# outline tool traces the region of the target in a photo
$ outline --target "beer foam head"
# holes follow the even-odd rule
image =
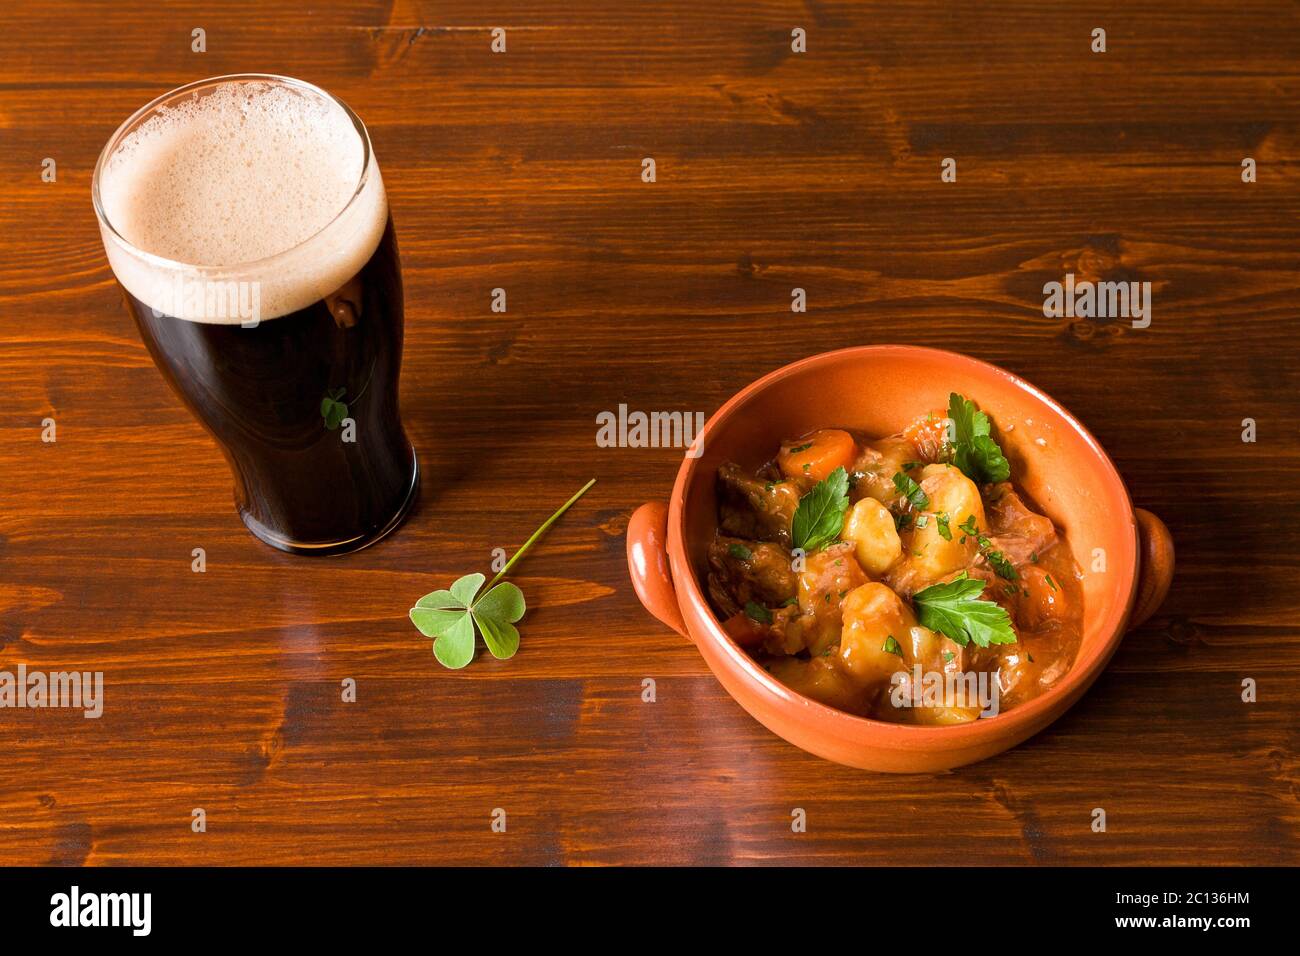
[[[236,322],[248,320],[238,309],[216,309],[211,286],[255,285],[261,319],[274,318],[304,307],[338,289],[360,270],[377,246],[387,221],[387,202],[378,168],[349,112],[335,100],[307,85],[260,78],[233,78],[166,98],[110,143],[96,176],[105,243],[115,274],[132,295],[159,312],[197,321]]]

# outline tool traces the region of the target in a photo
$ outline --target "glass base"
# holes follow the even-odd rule
[[[361,550],[377,543],[397,529],[401,525],[418,497],[419,481],[419,461],[412,446],[412,472],[408,491],[400,507],[383,527],[372,533],[338,541],[314,543],[304,543],[286,539],[276,534],[243,510],[238,510],[241,519],[250,532],[262,542],[281,551],[301,555],[328,556],[347,554]]]

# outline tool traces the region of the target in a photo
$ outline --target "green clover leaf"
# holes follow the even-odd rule
[[[432,649],[440,663],[453,670],[465,667],[474,656],[476,634],[480,633],[490,652],[498,659],[508,659],[517,652],[520,634],[513,624],[522,618],[526,610],[526,602],[520,589],[510,581],[497,584],[480,597],[476,597],[486,578],[482,573],[473,573],[458,579],[449,590],[438,590],[422,597],[409,612],[412,621],[421,633],[436,640]]]
[[[519,644],[519,632],[513,624],[522,618],[526,609],[525,599],[520,589],[511,582],[502,582],[483,595],[476,603],[472,611],[473,617],[481,632],[486,645],[493,656],[499,659],[508,659],[517,652]]]
[[[320,412],[326,428],[332,431],[337,429],[341,423],[348,415],[348,404],[341,400],[346,391],[345,387],[340,387],[335,389],[328,391],[321,401]]]
[[[486,592],[479,595],[486,579],[482,573],[467,574],[456,580],[449,589],[434,591],[420,598],[409,612],[410,620],[423,635],[434,639],[433,651],[437,660],[448,668],[459,669],[468,665],[474,656],[477,637],[480,633],[492,656],[502,660],[512,658],[519,648],[520,636],[515,624],[526,614],[526,604],[523,593],[515,584],[501,580],[553,523],[596,483],[592,478],[537,529],[489,583]]]

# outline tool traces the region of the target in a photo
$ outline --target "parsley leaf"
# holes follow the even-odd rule
[[[930,499],[917,482],[903,472],[898,472],[893,476],[892,481],[896,490],[918,511],[923,510],[929,506]]]
[[[519,633],[514,624],[524,616],[526,605],[522,591],[513,583],[499,581],[544,532],[596,482],[592,479],[544,522],[510,559],[490,583],[485,593],[479,594],[486,579],[482,573],[467,574],[456,580],[449,589],[431,592],[419,599],[409,613],[411,621],[422,634],[434,639],[433,652],[439,662],[451,669],[463,668],[473,660],[477,633],[481,633],[485,644],[494,657],[505,660],[515,655],[519,645]]]
[[[893,635],[888,635],[882,647],[882,651],[902,657],[903,656],[901,646]]]
[[[953,451],[953,462],[961,471],[978,484],[1005,481],[1010,478],[1010,466],[1001,449],[991,436],[991,426],[988,416],[977,409],[974,404],[956,392],[950,394],[948,414],[952,424],[950,437]]]
[[[848,508],[848,477],[844,467],[838,467],[825,479],[817,483],[810,492],[801,498],[793,518],[791,531],[793,547],[809,553],[837,540],[843,528],[845,515]]]
[[[728,545],[728,553],[733,557],[745,561],[752,559],[753,555],[752,551],[743,545],[735,542]]]
[[[972,641],[979,647],[987,647],[992,644],[1015,643],[1017,639],[1007,612],[995,602],[978,599],[984,588],[984,582],[963,575],[949,582],[930,586],[912,596],[920,625],[945,635],[961,646],[965,646]]]
[[[952,541],[952,535],[949,524],[949,518],[947,512],[936,514],[936,522],[939,535],[945,540]]]
[[[764,624],[771,624],[773,620],[773,616],[767,608],[753,601],[750,601],[745,604],[744,611],[747,617],[756,622]]]

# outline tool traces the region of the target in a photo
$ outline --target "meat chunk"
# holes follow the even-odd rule
[[[1057,536],[1051,520],[1030,510],[1008,481],[990,487],[986,496],[990,543],[992,548],[1004,554],[1016,566],[1029,562],[1056,543]]]
[[[791,556],[783,547],[770,543],[718,536],[711,545],[708,553],[710,594],[727,617],[743,610],[748,601],[765,607],[777,607],[795,597],[798,584],[797,577],[791,566]]]
[[[738,464],[726,463],[718,471],[718,487],[720,530],[725,534],[752,540],[776,542],[789,547],[792,520],[799,503],[799,491],[792,483],[781,481],[767,481],[746,476]]]
[[[898,492],[893,483],[893,476],[903,470],[902,465],[918,460],[917,450],[909,440],[895,437],[878,440],[864,445],[850,472],[853,481],[851,495],[853,501],[868,496],[887,503],[897,497]]]

